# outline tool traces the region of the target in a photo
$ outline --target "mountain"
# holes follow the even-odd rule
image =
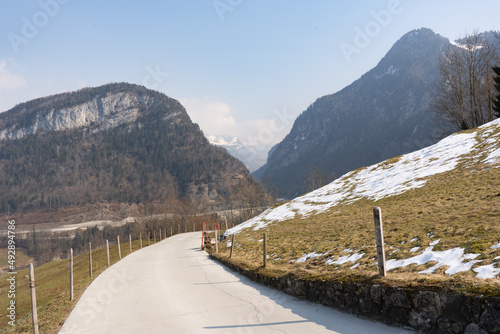
[[[325,179],[341,175],[351,170],[368,165],[433,144],[438,131],[433,125],[429,107],[432,86],[437,78],[439,56],[449,44],[448,39],[444,38],[428,29],[422,28],[408,33],[397,41],[376,67],[348,86],[336,93],[319,98],[304,111],[296,120],[291,131],[269,154],[266,164],[252,175],[283,191],[283,195],[290,198],[306,191],[305,182],[311,170],[320,170],[327,174]]]
[[[246,198],[250,192],[256,198],[266,199],[264,191],[252,178],[246,167],[223,149],[210,144],[205,137],[197,124],[192,123],[184,107],[177,101],[163,94],[140,86],[124,83],[118,83],[40,98],[20,104],[0,115],[0,213],[49,210],[95,203],[160,203],[167,200],[187,198],[201,206],[224,207],[231,201],[236,203],[243,188]]]
[[[207,138],[211,144],[225,148],[232,156],[242,161],[251,172],[256,170],[265,164],[265,160],[259,159],[262,155],[258,147],[252,146],[246,146],[242,143],[238,137],[231,136],[225,135],[208,135]]]

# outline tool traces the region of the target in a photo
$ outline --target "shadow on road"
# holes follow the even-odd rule
[[[326,306],[305,301],[284,293],[272,288],[262,285],[251,280],[247,277],[228,268],[207,256],[208,259],[214,264],[220,265],[227,273],[235,277],[235,281],[228,282],[200,283],[201,284],[212,284],[233,283],[240,282],[251,287],[256,290],[263,296],[267,297],[267,302],[261,303],[255,306],[255,311],[248,315],[247,319],[240,318],[236,320],[234,325],[228,326],[221,326],[203,327],[207,329],[222,329],[237,328],[288,325],[310,322],[323,326],[327,329],[340,334],[361,334],[365,333],[370,334],[392,334],[415,333],[412,331],[400,328],[392,327],[379,323],[354,316]],[[276,304],[289,310],[304,320],[295,321],[273,322],[266,323],[265,319],[270,318],[277,309]]]
[[[220,326],[214,326],[202,327],[205,329],[228,329],[232,328],[253,327],[265,327],[270,326],[285,325],[303,323],[310,322],[306,320],[301,320],[299,321],[288,321],[280,322],[266,323],[252,324],[240,325]]]

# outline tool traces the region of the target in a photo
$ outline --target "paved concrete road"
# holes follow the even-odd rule
[[[320,305],[309,303],[257,284],[209,259],[205,252],[200,251],[200,233],[189,233],[175,236],[129,255],[100,275],[87,289],[59,333],[107,333],[176,333],[302,333],[332,333],[375,334],[412,333],[408,331],[357,318]]]

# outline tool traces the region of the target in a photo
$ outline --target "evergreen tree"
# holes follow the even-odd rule
[[[494,86],[496,90],[496,97],[495,97],[493,109],[496,117],[500,119],[500,67],[498,66],[494,66],[493,69],[495,75],[493,79],[494,81]]]

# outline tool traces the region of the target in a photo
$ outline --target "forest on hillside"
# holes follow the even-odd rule
[[[46,110],[80,103],[96,96],[127,90],[137,94],[147,94],[163,102],[138,107],[140,116],[133,122],[97,132],[90,127],[59,131],[41,132],[18,139],[0,141],[0,213],[8,214],[18,212],[41,210],[56,210],[62,207],[107,202],[134,204],[188,198],[194,201],[208,201],[221,207],[250,205],[259,206],[268,204],[270,199],[263,187],[252,179],[248,171],[240,161],[234,158],[224,149],[209,144],[197,124],[192,123],[183,107],[176,101],[160,93],[148,90],[140,86],[125,84],[112,84],[101,87],[77,91],[31,101],[16,107],[1,117],[4,126],[10,124],[17,109],[20,124],[27,122]]]

